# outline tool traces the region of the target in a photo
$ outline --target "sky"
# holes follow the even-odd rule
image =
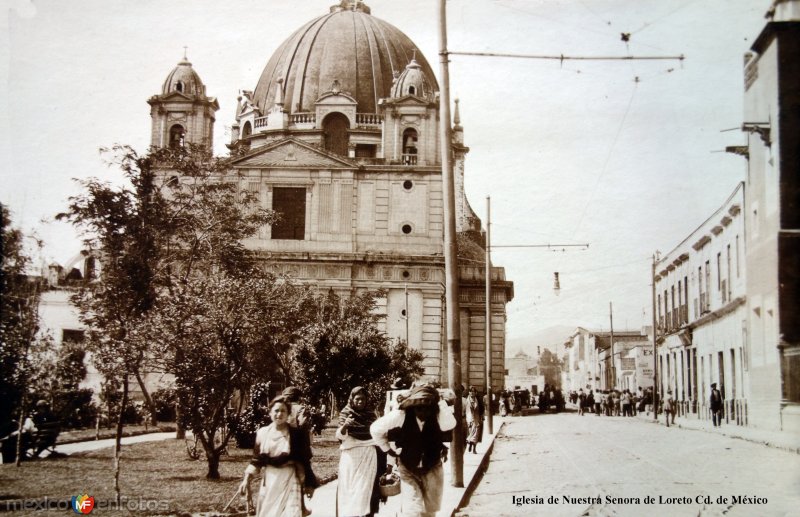
[[[558,325],[608,329],[611,305],[615,329],[640,329],[651,321],[650,265],[655,251],[669,252],[723,204],[746,174],[744,157],[723,152],[726,146],[742,145],[743,57],[763,27],[770,0],[449,0],[447,17],[449,50],[574,57],[686,57],[682,60],[557,60],[450,56],[451,96],[460,100],[460,116],[468,148],[465,185],[470,205],[485,222],[487,196],[491,197],[492,260],[515,284],[515,298],[507,307],[507,339],[518,343],[539,330]],[[132,3],[101,0],[10,0],[9,16],[0,20],[0,164],[0,201],[10,207],[14,223],[44,240],[43,261],[65,263],[80,250],[80,240],[70,226],[52,219],[80,189],[74,179],[94,177],[118,183],[119,175],[105,164],[98,148],[124,142],[143,152],[149,146],[150,118],[147,98],[160,92],[163,80],[183,56],[184,48],[211,95],[220,101],[214,137],[216,153],[225,155],[239,90],[252,90],[271,55],[296,28],[328,11],[334,0],[279,1],[275,0],[140,0]],[[438,2],[431,0],[367,0],[373,14],[402,30],[413,40],[439,77]],[[559,272],[561,290],[553,291],[554,273]],[[527,248],[504,248],[513,245],[540,246]]]

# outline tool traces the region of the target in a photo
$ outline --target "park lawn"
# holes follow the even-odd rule
[[[213,481],[204,479],[208,468],[204,460],[195,461],[188,458],[183,440],[168,439],[163,441],[141,443],[123,447],[120,481],[121,491],[127,506],[142,501],[140,510],[125,513],[156,515],[207,512],[220,512],[235,492],[252,454],[251,450],[237,449],[233,444],[229,448],[229,454],[223,456],[219,467],[221,479]],[[8,500],[41,500],[60,501],[69,500],[72,496],[88,494],[98,501],[114,501],[113,478],[113,447],[97,451],[69,456],[26,462],[19,468],[12,464],[0,465],[0,507]],[[338,468],[339,456],[338,443],[333,436],[334,428],[327,428],[321,436],[315,436],[313,444],[314,456],[312,462],[315,473],[324,483],[333,479]]]

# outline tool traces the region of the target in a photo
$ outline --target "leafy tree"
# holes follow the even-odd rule
[[[38,311],[38,304],[43,285],[36,277],[29,276],[27,269],[30,264],[30,257],[26,251],[24,242],[26,237],[19,229],[12,227],[10,213],[4,205],[0,204],[0,257],[2,261],[0,268],[0,432],[4,435],[11,431],[13,418],[17,417],[19,426],[23,421],[27,404],[26,395],[34,383],[36,373],[40,371],[37,367],[38,352],[46,348],[49,343],[46,337],[36,336],[39,328]],[[18,463],[21,455],[17,454]]]
[[[354,386],[362,386],[366,388],[372,401],[379,402],[385,397],[385,392],[395,379],[400,378],[410,381],[424,372],[422,361],[424,357],[421,352],[409,348],[405,342],[395,342],[379,329],[379,323],[383,316],[375,312],[377,297],[386,296],[383,292],[366,292],[342,299],[331,291],[316,298],[317,312],[311,322],[303,331],[302,337],[292,352],[291,377],[294,383],[306,393],[311,403],[317,405],[324,403],[332,392],[338,402],[346,400]]]
[[[147,322],[137,331],[154,345],[158,356],[165,358],[165,368],[174,374],[182,423],[200,438],[208,465],[207,479],[219,479],[219,458],[228,441],[227,422],[242,412],[243,407],[228,408],[235,393],[244,393],[254,384],[268,375],[281,372],[285,351],[291,339],[291,329],[301,328],[303,319],[302,301],[305,290],[269,273],[253,269],[241,274],[218,271],[195,276],[190,281],[174,286],[171,298],[156,306]]]
[[[544,349],[539,357],[538,366],[539,371],[545,378],[545,383],[560,388],[561,384],[561,363],[556,354],[552,353],[548,348],[544,348]]]
[[[70,198],[68,209],[56,217],[67,220],[83,231],[88,246],[97,252],[102,262],[102,274],[78,293],[73,299],[87,328],[86,346],[92,353],[94,364],[104,377],[121,386],[122,398],[118,408],[128,407],[128,384],[133,378],[139,384],[151,415],[158,413],[142,379],[153,357],[148,340],[138,339],[136,329],[146,325],[151,311],[161,296],[178,296],[198,271],[231,271],[247,267],[249,257],[241,241],[275,219],[270,213],[255,207],[255,197],[249,192],[239,192],[236,177],[230,177],[224,160],[212,158],[207,148],[193,146],[155,150],[144,156],[127,146],[116,146],[111,149],[110,165],[119,167],[126,181],[123,186],[114,186],[94,178],[82,182],[83,194]],[[120,410],[117,422],[117,444],[115,456],[115,490],[119,501],[118,468],[123,419]]]

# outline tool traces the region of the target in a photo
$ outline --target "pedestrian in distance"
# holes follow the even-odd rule
[[[578,409],[579,415],[583,416],[585,412],[587,399],[587,395],[583,391],[582,387],[578,393],[577,397],[578,401]]]
[[[675,424],[676,402],[674,398],[671,390],[668,390],[664,403],[664,411],[666,426],[670,427],[670,420],[673,426]]]
[[[712,419],[713,426],[717,427],[721,425],[723,405],[723,401],[721,393],[717,388],[717,383],[711,383],[711,391],[709,403]]]
[[[380,502],[379,479],[386,469],[386,455],[376,445],[370,433],[370,426],[376,419],[376,414],[369,404],[368,395],[365,388],[358,386],[351,390],[347,405],[340,411],[339,424],[335,436],[341,442],[337,492],[337,515],[344,517],[369,517],[378,512]]]
[[[290,405],[283,397],[276,397],[270,404],[270,416],[273,422],[257,431],[253,458],[244,472],[244,476],[239,488],[240,493],[249,497],[251,476],[264,469],[259,488],[256,507],[256,517],[303,517],[311,513],[303,507],[303,492],[310,497],[319,483],[311,468],[309,446],[306,442],[308,434],[301,429],[293,428],[288,424]]]
[[[430,385],[423,385],[414,388],[408,396],[400,404],[398,408],[377,419],[370,428],[371,434],[377,445],[391,456],[398,459],[398,471],[401,481],[401,496],[404,515],[425,516],[434,516],[441,506],[444,480],[442,461],[442,454],[445,450],[443,432],[452,430],[457,423],[452,410],[444,400],[440,400],[438,391]],[[390,434],[397,448],[390,446]]]

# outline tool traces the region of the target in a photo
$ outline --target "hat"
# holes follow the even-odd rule
[[[36,407],[42,407],[49,406],[49,404],[46,400],[42,399],[41,399],[36,402]]]
[[[422,385],[414,388],[405,399],[400,402],[399,408],[404,410],[416,406],[434,406],[438,404],[439,394],[436,389],[428,385]]]
[[[717,383],[712,383],[711,386],[713,388],[715,388],[717,385]]]

